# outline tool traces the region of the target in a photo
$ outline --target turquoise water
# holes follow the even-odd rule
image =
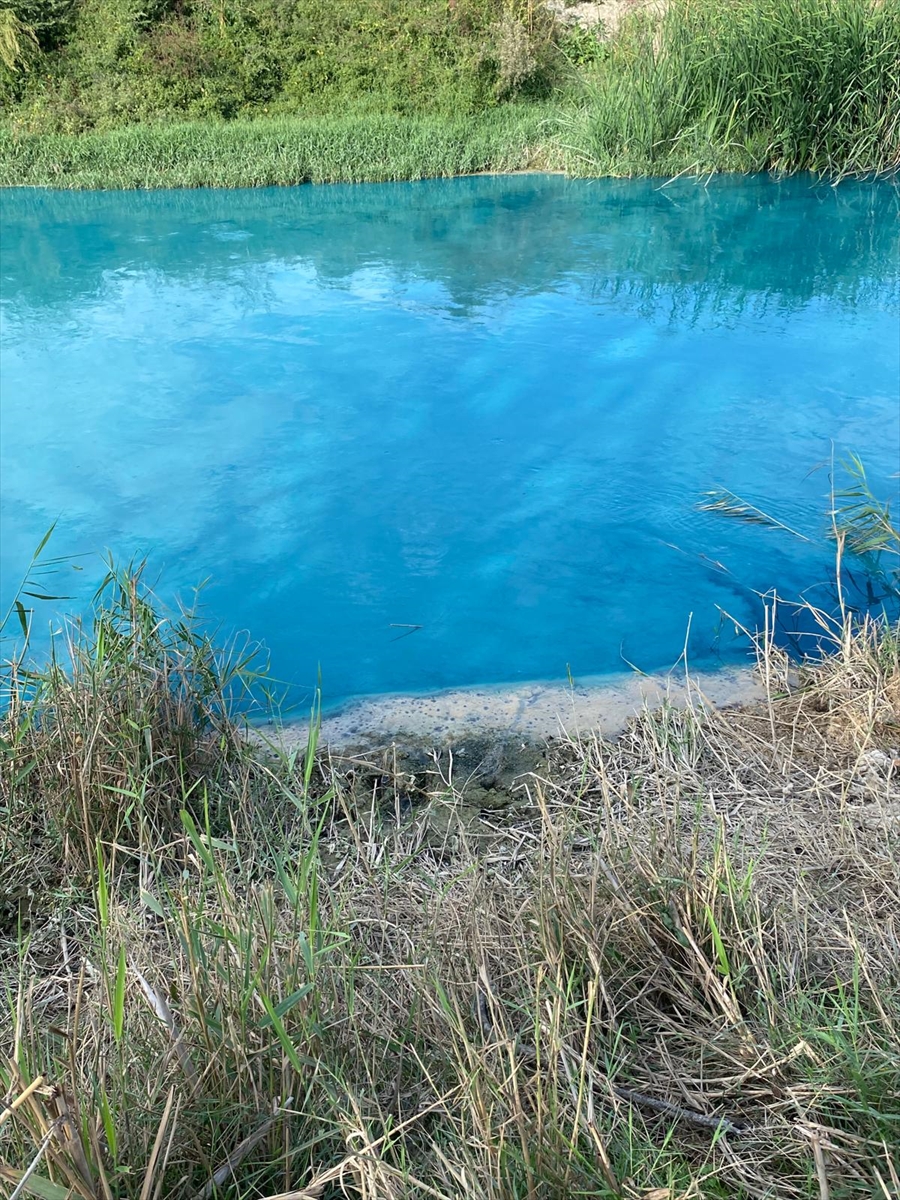
[[[900,303],[898,299],[898,189],[887,183],[812,184],[809,180],[617,181],[589,182],[522,176],[372,186],[148,193],[8,192],[2,195],[1,589],[6,600],[42,531],[58,516],[54,553],[148,554],[164,595],[183,595],[208,576],[204,608],[227,629],[247,629],[270,647],[274,673],[304,693],[321,667],[326,702],[357,694],[556,678],[671,666],[686,644],[697,667],[747,654],[720,612],[752,627],[760,617],[759,591],[827,598],[832,554],[822,539],[831,452],[860,451],[877,492],[895,492],[900,444]],[[695,510],[702,492],[726,486],[812,538],[812,542]],[[83,599],[102,573],[96,560],[82,559],[83,572],[56,580]],[[47,603],[36,612],[41,629],[54,613]]]

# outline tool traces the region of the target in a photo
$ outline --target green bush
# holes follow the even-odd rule
[[[147,120],[189,116],[230,118],[263,110],[304,115],[352,111],[401,113],[476,112],[510,98],[548,95],[564,67],[551,17],[529,4],[511,5],[500,0],[342,0],[185,0],[84,0],[74,9],[71,0],[50,0],[59,18],[51,38],[47,25],[46,48],[53,49],[40,78],[21,82],[5,102],[21,126],[38,131],[79,131]],[[32,9],[51,12],[40,0],[0,0],[30,14]]]
[[[0,14],[4,10],[11,11],[19,21],[33,30],[40,46],[44,50],[53,50],[63,42],[71,30],[75,18],[76,0],[0,0]]]

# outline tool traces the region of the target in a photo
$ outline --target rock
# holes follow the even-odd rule
[[[567,3],[566,0],[545,0],[545,7],[561,25],[589,29],[605,23],[603,11],[608,6],[602,3],[586,2]]]
[[[654,13],[661,13],[665,7],[665,0],[604,0],[597,2],[590,0],[576,0],[572,2],[565,0],[545,0],[545,7],[561,26],[596,31],[598,36],[614,34],[625,16],[637,9],[647,9]]]
[[[885,751],[880,749],[874,748],[861,754],[859,761],[861,767],[865,770],[880,773],[886,773],[894,766],[898,765],[898,750]]]

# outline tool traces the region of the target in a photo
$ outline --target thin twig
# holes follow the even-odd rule
[[[27,1182],[37,1168],[57,1130],[57,1124],[65,1118],[58,1118],[50,1127],[39,1145],[35,1155],[28,1167],[20,1178],[9,1200],[16,1200],[25,1193]]]

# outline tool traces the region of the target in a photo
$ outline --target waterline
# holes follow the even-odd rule
[[[644,675],[634,673],[590,678],[567,685],[540,681],[509,687],[476,687],[428,693],[374,696],[357,698],[322,716],[321,740],[334,750],[407,739],[453,743],[469,737],[514,738],[533,741],[598,733],[608,737],[616,735],[644,708],[657,709],[663,706],[721,708],[752,703],[765,697],[765,686],[752,668],[724,667],[717,671],[660,673]],[[307,745],[309,721],[291,721],[257,726],[258,732],[286,751]]]

